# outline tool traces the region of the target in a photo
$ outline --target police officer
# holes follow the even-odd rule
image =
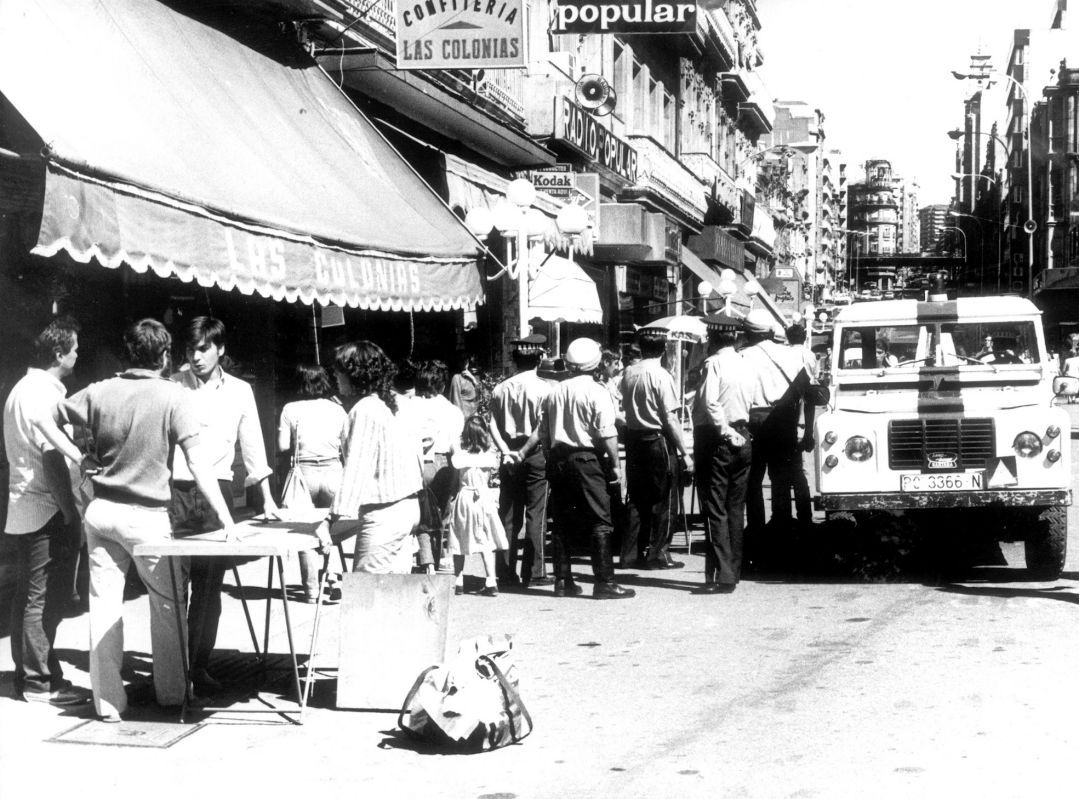
[[[571,574],[569,544],[573,538],[586,534],[590,535],[592,567],[595,578],[593,597],[597,599],[619,599],[633,597],[636,592],[618,585],[614,580],[611,544],[612,525],[608,483],[620,479],[615,424],[615,407],[610,395],[594,378],[601,361],[601,347],[595,340],[580,337],[570,343],[565,354],[565,362],[570,372],[569,377],[555,387],[545,400],[539,429],[519,452],[524,459],[538,443],[548,448],[547,470],[555,525],[551,535],[555,577],[554,596],[579,596],[582,592]]]
[[[707,530],[708,544],[705,554],[705,584],[697,593],[717,594],[734,592],[741,575],[746,491],[752,456],[748,421],[750,378],[742,358],[735,349],[736,338],[743,325],[742,320],[723,314],[704,318],[708,332],[708,356],[703,365],[701,379],[694,397],[692,413],[697,490]]]
[[[627,533],[622,548],[622,567],[633,567],[646,543],[648,548],[642,567],[646,569],[680,569],[684,564],[671,558],[669,552],[672,530],[670,506],[673,483],[679,461],[687,472],[693,472],[693,464],[684,444],[678,412],[680,405],[673,377],[661,364],[667,341],[667,331],[643,329],[637,333],[642,360],[626,369],[622,381],[622,405],[625,417],[626,465],[629,503]]]
[[[491,415],[489,426],[493,441],[504,457],[500,471],[499,513],[511,544],[496,564],[499,584],[503,587],[550,583],[545,573],[544,554],[548,484],[546,474],[546,456],[542,447],[535,447],[526,459],[518,461],[516,455],[538,427],[543,400],[550,392],[552,384],[538,376],[537,369],[545,354],[546,336],[535,334],[511,342],[514,347],[511,356],[516,372],[493,389],[489,405]],[[523,527],[525,534],[519,579],[516,572],[518,535]]]
[[[757,309],[750,312],[745,321],[747,347],[740,352],[751,377],[749,427],[752,439],[752,459],[747,488],[747,555],[751,561],[763,554],[762,539],[765,533],[763,493],[763,478],[767,470],[771,484],[772,496],[770,530],[777,535],[789,534],[791,525],[790,495],[792,484],[791,471],[797,458],[799,445],[809,452],[813,445],[812,428],[815,406],[801,401],[810,382],[801,356],[792,349],[775,342],[773,320],[768,311]],[[800,442],[798,435],[799,407],[804,407],[805,435]]]

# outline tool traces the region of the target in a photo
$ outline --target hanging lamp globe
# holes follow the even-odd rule
[[[557,213],[556,222],[560,232],[566,235],[572,236],[581,234],[589,225],[588,215],[585,209],[578,205],[566,205]]]

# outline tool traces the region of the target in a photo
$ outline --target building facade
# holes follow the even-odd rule
[[[934,204],[921,207],[918,212],[919,220],[919,252],[924,253],[935,253],[941,234],[941,230],[948,220],[948,213],[951,205],[943,204]]]

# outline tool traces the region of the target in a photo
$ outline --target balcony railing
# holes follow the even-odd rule
[[[722,8],[716,8],[707,14],[714,29],[717,40],[721,46],[731,58],[733,62],[738,63],[738,48],[737,39],[734,29]]]
[[[628,138],[638,155],[637,183],[632,188],[652,192],[661,197],[691,217],[702,219],[706,208],[706,194],[704,186],[695,173],[675,159],[670,153],[649,136],[630,134]]]
[[[489,99],[503,107],[513,115],[523,118],[525,109],[524,102],[524,73],[520,70],[499,69],[485,70],[484,78],[477,87],[478,94]]]

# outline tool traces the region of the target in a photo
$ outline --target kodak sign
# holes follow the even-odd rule
[[[697,26],[697,3],[659,0],[556,0],[552,4],[552,33],[598,34],[693,33]]]

